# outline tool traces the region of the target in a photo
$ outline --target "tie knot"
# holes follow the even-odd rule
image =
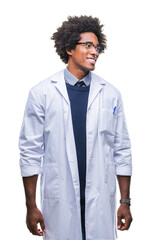
[[[81,87],[85,86],[85,83],[83,81],[79,82],[79,81],[74,85],[80,87]]]

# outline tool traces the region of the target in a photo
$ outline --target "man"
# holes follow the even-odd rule
[[[132,220],[130,209],[130,194],[131,159],[130,144],[123,109],[120,92],[110,84],[98,76],[91,72],[95,69],[95,65],[100,53],[104,51],[106,47],[106,39],[102,29],[103,27],[97,18],[82,16],[80,17],[69,17],[53,35],[52,38],[55,42],[56,51],[65,64],[68,63],[66,69],[41,82],[30,90],[23,121],[20,137],[20,146],[21,156],[20,163],[26,197],[27,213],[27,226],[32,234],[42,236],[47,240],[79,240],[83,239],[90,240],[114,240],[116,237],[116,225],[119,230],[125,230],[129,228]],[[37,178],[41,173],[41,195],[42,213],[38,210],[35,199]],[[121,194],[120,206],[117,213],[118,219],[116,224],[115,203],[116,183],[116,175],[118,180]],[[40,222],[41,230],[36,226]]]

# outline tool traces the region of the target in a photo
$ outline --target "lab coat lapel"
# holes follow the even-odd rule
[[[88,102],[88,109],[89,109],[94,100],[98,94],[101,90],[103,86],[104,84],[105,86],[105,82],[104,80],[93,73],[91,73],[91,79],[90,90]]]
[[[51,77],[51,81],[55,83],[56,87],[64,98],[69,105],[70,103],[67,91],[65,82],[64,77],[64,70],[61,71]]]
[[[56,87],[59,91],[65,100],[66,101],[63,101],[64,122],[65,124],[65,137],[67,154],[69,165],[71,172],[71,173],[73,184],[76,199],[78,214],[80,219],[80,213],[79,209],[80,209],[79,205],[80,191],[79,179],[78,170],[77,159],[75,143],[73,130],[72,119],[70,104],[70,101],[68,95],[64,78],[64,71],[62,71],[56,74],[51,77],[51,81],[54,82]]]

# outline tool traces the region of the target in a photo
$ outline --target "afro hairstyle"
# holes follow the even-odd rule
[[[67,50],[69,51],[75,49],[78,42],[81,38],[80,39],[80,34],[86,32],[91,32],[95,34],[97,36],[99,44],[102,49],[103,53],[106,48],[106,37],[103,33],[103,26],[105,25],[101,25],[99,19],[95,17],[94,19],[92,16],[79,16],[81,17],[75,16],[69,16],[67,21],[63,22],[61,27],[57,28],[57,31],[52,35],[51,39],[54,40],[54,46],[56,49],[57,54],[59,55],[62,61],[66,64],[68,63],[68,55],[66,51]]]

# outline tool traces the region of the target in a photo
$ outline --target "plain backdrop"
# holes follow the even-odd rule
[[[134,220],[129,231],[121,232],[118,231],[119,240],[150,239],[150,224],[151,206],[150,201],[151,143],[151,116],[150,112],[151,106],[151,69],[150,65],[151,59],[151,28],[150,1],[145,0],[141,1],[137,0],[89,0],[77,1],[67,0],[63,1],[37,0],[6,0],[0,2],[0,115],[0,139],[1,143],[0,180],[0,223],[1,229],[0,238],[4,240],[13,239],[27,240],[42,239],[38,237],[31,235],[26,228],[25,221],[26,211],[24,193],[21,176],[20,175],[18,141],[25,105],[30,88],[42,80],[65,67],[55,52],[53,41],[50,38],[52,34],[69,15],[91,15],[99,18],[104,26],[104,32],[107,37],[107,42],[108,48],[105,53],[101,55],[97,63],[95,72],[118,88],[122,94],[129,133],[131,140],[133,160],[133,175],[131,187],[131,191],[132,205],[131,209]],[[37,192],[37,201],[39,207],[39,189]],[[119,204],[119,191],[117,194],[117,207]]]

